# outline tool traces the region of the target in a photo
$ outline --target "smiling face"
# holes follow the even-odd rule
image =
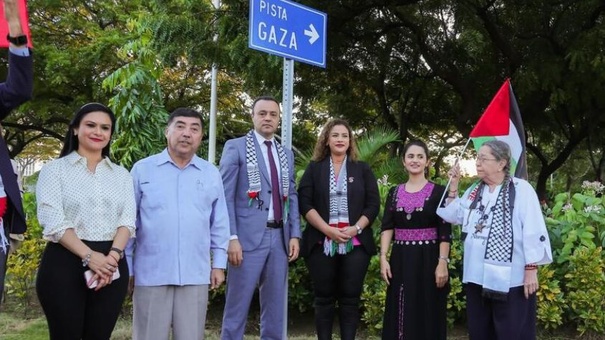
[[[420,146],[416,145],[411,145],[406,149],[403,160],[403,165],[410,175],[420,175],[424,176],[425,170],[428,165],[429,161],[424,148]]]
[[[165,134],[168,146],[168,151],[171,157],[184,161],[189,161],[199,148],[203,136],[202,129],[202,124],[200,118],[196,117],[178,116],[172,120],[170,124],[166,129]]]
[[[343,125],[335,125],[330,131],[328,137],[328,141],[327,143],[330,149],[331,154],[334,155],[341,156],[346,154],[349,148],[350,144],[350,140],[351,136],[349,130]]]
[[[83,116],[77,128],[74,128],[73,133],[78,137],[78,152],[83,155],[88,154],[101,154],[102,150],[107,146],[111,138],[111,128],[112,124],[110,116],[106,112],[100,111],[93,111]]]
[[[277,102],[270,100],[258,100],[253,108],[252,118],[255,131],[267,139],[271,139],[273,136],[279,125],[280,119],[280,110]]]

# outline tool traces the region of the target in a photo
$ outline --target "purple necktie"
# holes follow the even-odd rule
[[[281,203],[280,192],[279,179],[275,161],[274,160],[272,149],[272,141],[264,141],[264,143],[267,147],[271,176],[271,190],[273,203],[274,221],[278,222],[282,221],[282,207]]]

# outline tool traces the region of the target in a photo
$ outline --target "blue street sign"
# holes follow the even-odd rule
[[[288,0],[250,0],[249,47],[255,49],[287,58],[326,68],[326,44],[327,14]]]

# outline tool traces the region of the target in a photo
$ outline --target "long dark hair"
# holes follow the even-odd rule
[[[79,145],[78,138],[74,133],[74,129],[78,128],[83,118],[89,113],[97,111],[105,112],[110,117],[111,123],[111,130],[110,139],[107,145],[102,150],[102,157],[109,157],[110,155],[111,138],[115,130],[116,119],[114,113],[106,106],[99,103],[93,102],[84,105],[76,112],[68,127],[67,133],[64,138],[64,142],[62,150],[59,157],[63,157],[78,149]]]

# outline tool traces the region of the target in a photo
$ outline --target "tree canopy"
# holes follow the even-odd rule
[[[309,149],[319,126],[330,117],[344,117],[361,133],[382,126],[398,131],[400,143],[391,148],[393,156],[408,138],[421,138],[432,142],[439,176],[443,158],[465,142],[466,137],[503,81],[511,78],[527,133],[531,181],[535,181],[540,197],[546,197],[548,179],[557,171],[571,171],[566,162],[585,164],[584,178],[599,179],[603,178],[605,137],[598,132],[604,125],[605,96],[601,95],[605,84],[605,4],[598,0],[498,0],[342,0],[336,1],[300,0],[303,4],[328,13],[328,49],[326,70],[297,63],[295,77],[295,107],[294,148]],[[267,94],[281,97],[282,59],[248,48],[248,1],[224,0],[220,10],[214,10],[211,1],[163,0],[106,0],[82,1],[29,0],[28,4],[35,48],[35,99],[19,108],[4,123],[14,156],[40,137],[61,138],[73,112],[83,103],[94,100],[111,103],[119,118],[114,154],[126,165],[164,146],[161,134],[166,113],[179,106],[191,106],[208,115],[210,91],[210,69],[214,62],[218,68],[218,144],[251,128],[248,106],[252,97]]]

